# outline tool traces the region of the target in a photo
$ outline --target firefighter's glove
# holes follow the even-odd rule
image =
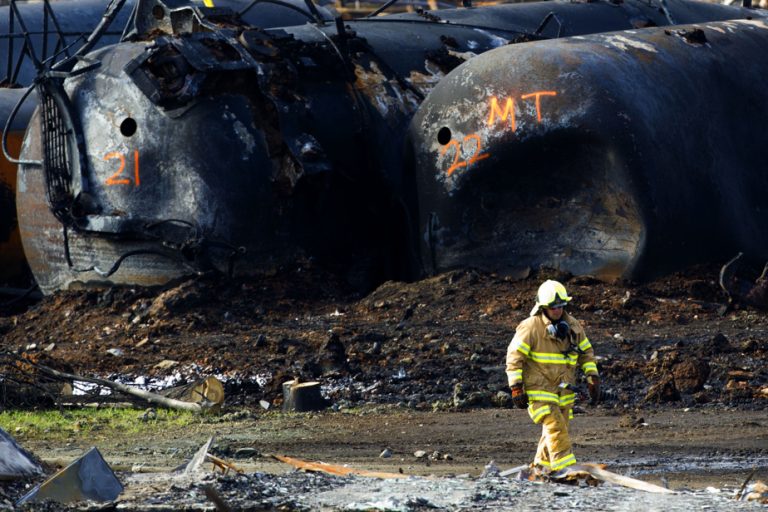
[[[595,375],[591,375],[587,377],[588,392],[590,397],[590,401],[591,405],[595,405],[599,403],[602,399],[600,382],[600,378]]]
[[[515,406],[522,409],[527,408],[528,404],[528,399],[522,384],[516,384],[511,387],[511,392],[512,400]]]

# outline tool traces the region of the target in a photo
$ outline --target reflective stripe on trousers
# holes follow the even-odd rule
[[[576,463],[576,459],[573,453],[568,431],[568,424],[573,415],[571,407],[558,407],[552,404],[537,402],[532,402],[529,406],[528,411],[534,423],[542,423],[542,433],[534,460],[534,464],[540,465],[553,471],[557,471]]]

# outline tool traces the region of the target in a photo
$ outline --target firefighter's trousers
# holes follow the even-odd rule
[[[577,462],[573,452],[568,430],[569,420],[573,417],[572,406],[561,407],[557,405],[544,402],[532,402],[529,406],[528,411],[534,423],[542,423],[542,433],[534,460],[534,464],[551,471],[558,471]]]

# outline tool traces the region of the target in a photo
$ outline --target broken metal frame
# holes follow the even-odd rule
[[[0,39],[8,39],[7,66],[6,75],[0,83],[15,84],[22,64],[26,56],[32,59],[38,69],[49,58],[53,59],[62,52],[66,53],[69,58],[69,46],[67,43],[66,38],[50,5],[49,0],[43,0],[43,24],[41,57],[42,61],[37,58],[29,37],[30,33],[25,26],[22,15],[18,8],[18,0],[10,0],[9,7],[9,27],[8,34],[0,35]],[[14,41],[17,37],[25,40],[19,55],[18,61],[14,64]],[[48,39],[51,34],[57,36],[56,46],[48,58]],[[22,33],[14,33],[14,26],[16,17]],[[49,31],[49,20],[54,25],[55,31]]]

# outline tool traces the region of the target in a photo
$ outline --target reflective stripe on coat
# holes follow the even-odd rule
[[[562,319],[569,324],[570,330],[568,338],[561,340],[549,334],[546,329],[552,322],[540,312],[522,321],[518,326],[514,337],[507,350],[506,363],[506,372],[510,386],[522,382],[530,401],[553,403],[563,407],[572,405],[575,398],[572,388],[575,382],[576,369],[581,368],[586,375],[597,375],[598,371],[595,359],[594,350],[581,325],[575,318],[564,312]]]

